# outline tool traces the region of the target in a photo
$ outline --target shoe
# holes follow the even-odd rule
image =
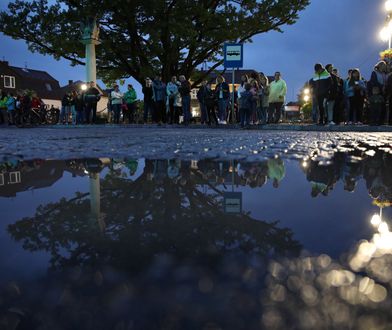
[[[330,120],[329,125],[336,125],[335,122],[331,121]]]

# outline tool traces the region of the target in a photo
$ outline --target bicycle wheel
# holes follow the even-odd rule
[[[33,125],[37,125],[41,124],[41,119],[38,113],[31,111],[30,114],[30,124]]]
[[[46,113],[46,123],[49,124],[53,125],[57,123],[59,118],[56,110],[48,110]]]

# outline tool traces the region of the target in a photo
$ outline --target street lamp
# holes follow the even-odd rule
[[[303,96],[304,94],[303,99],[305,103],[306,103],[310,101],[310,90],[309,88],[305,88],[303,91]]]
[[[387,12],[391,12],[392,10],[392,0],[387,0],[385,3],[385,8]]]
[[[392,33],[392,0],[387,0],[385,3],[385,9],[387,12],[386,25],[381,29],[380,34],[380,39],[385,42],[388,42],[388,49],[391,49]]]

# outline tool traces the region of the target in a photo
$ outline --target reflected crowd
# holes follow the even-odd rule
[[[358,329],[388,328],[392,323],[390,304],[392,293],[392,235],[386,222],[376,217],[372,217],[374,236],[360,242],[337,261],[326,255],[311,255],[303,251],[292,230],[265,219],[256,219],[236,204],[235,198],[227,193],[270,186],[280,189],[285,184],[287,162],[278,156],[260,161],[210,160],[91,159],[11,161],[0,164],[0,197],[12,198],[25,191],[51,186],[65,176],[89,180],[88,190],[39,206],[34,214],[7,225],[7,234],[27,252],[48,254],[48,269],[44,276],[24,282],[14,281],[0,284],[0,328],[15,323],[19,329],[286,329],[291,327],[309,329],[351,328]],[[347,193],[354,192],[363,181],[371,200],[381,208],[391,207],[392,197],[392,155],[390,147],[358,146],[336,151],[330,159],[319,158],[316,153],[298,162],[298,173],[308,180],[311,197],[320,199],[333,193],[339,183]]]

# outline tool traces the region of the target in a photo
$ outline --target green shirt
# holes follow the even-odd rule
[[[124,100],[126,104],[131,104],[137,101],[137,97],[135,89],[129,89],[124,95]]]

